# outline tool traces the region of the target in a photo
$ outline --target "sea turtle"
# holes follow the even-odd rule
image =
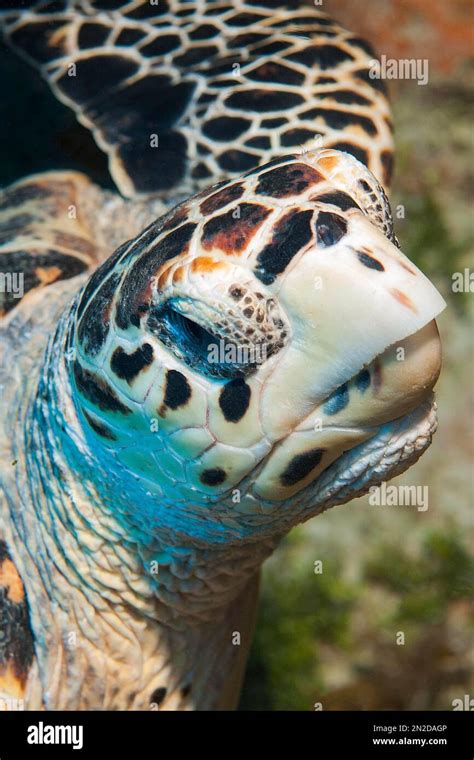
[[[372,77],[372,48],[308,4],[274,0],[233,1],[9,0],[2,17],[7,42],[38,66],[57,96],[73,108],[106,153],[120,196],[93,185],[83,174],[67,171],[29,176],[0,194],[1,271],[3,277],[0,380],[2,396],[0,538],[0,692],[4,702],[23,698],[26,709],[215,709],[235,706],[252,633],[259,567],[291,527],[407,469],[428,446],[437,423],[432,390],[440,369],[440,343],[434,319],[445,306],[440,294],[399,249],[386,196],[392,152],[390,113],[380,80]]]

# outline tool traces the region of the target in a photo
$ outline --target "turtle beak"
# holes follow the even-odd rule
[[[439,370],[439,338],[434,323],[428,331],[422,332],[446,306],[445,302],[437,290],[418,268],[365,217],[357,213],[350,220],[347,234],[337,244],[327,248],[316,247],[303,254],[297,265],[288,273],[278,294],[279,304],[290,322],[292,333],[287,349],[276,357],[275,365],[265,387],[262,402],[262,421],[268,436],[275,439],[283,437],[342,386],[391,348],[403,347],[403,340],[414,338],[405,347],[414,358],[409,370],[405,359],[391,361],[393,375],[399,377],[400,385],[395,404],[403,411],[404,399],[410,396],[409,385],[411,376],[419,378],[422,385],[428,387]],[[288,401],[282,404],[282,389],[292,389],[287,394]],[[434,358],[424,367],[428,352]]]
[[[283,501],[307,486],[346,452],[378,436],[383,427],[408,416],[429,400],[441,366],[441,346],[435,318],[445,308],[445,302],[430,281],[367,219],[358,213],[350,219],[347,233],[340,242],[330,247],[308,250],[285,279],[278,295],[280,305],[290,321],[292,333],[287,349],[276,356],[262,394],[262,423],[268,436],[275,444],[255,483],[255,490],[260,498]]]

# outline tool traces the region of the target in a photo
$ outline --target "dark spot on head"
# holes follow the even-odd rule
[[[301,194],[309,187],[320,182],[323,178],[321,174],[316,170],[308,165],[303,163],[293,163],[288,165],[284,165],[270,171],[262,173],[259,178],[255,193],[262,195],[266,195],[270,197],[281,198],[296,194]]]
[[[217,467],[218,468],[212,468],[205,470],[201,473],[200,478],[201,482],[205,485],[212,486],[216,486],[221,484],[225,481],[226,477],[225,471],[221,468]]]
[[[361,210],[359,205],[346,193],[341,191],[336,191],[332,192],[328,192],[321,195],[317,195],[310,199],[321,203],[325,203],[337,206],[340,210],[345,211],[350,208],[355,208]]]
[[[127,241],[116,249],[112,255],[99,267],[94,272],[88,282],[82,294],[77,310],[78,320],[89,304],[92,297],[96,290],[98,290],[107,277],[112,271],[116,265],[125,255],[126,251],[129,247],[131,241]]]
[[[323,405],[323,410],[326,415],[334,415],[343,410],[347,405],[349,401],[349,395],[348,384],[344,383],[331,394]]]
[[[89,425],[95,432],[98,436],[111,440],[117,440],[115,435],[109,428],[93,419],[89,413],[82,407],[82,411]]]
[[[164,687],[159,687],[154,690],[150,697],[150,704],[155,704],[159,706],[165,699],[168,690]]]
[[[126,329],[130,323],[139,326],[141,317],[146,310],[143,305],[147,306],[152,297],[152,280],[163,263],[183,253],[187,252],[191,238],[196,227],[196,223],[187,223],[170,232],[164,237],[160,237],[157,243],[141,255],[141,250],[149,241],[142,239],[137,241],[138,250],[135,255],[136,260],[128,270],[122,284],[117,302],[116,321],[118,327]],[[156,236],[156,231],[152,227],[151,232]]]
[[[266,284],[271,284],[275,279],[277,275],[284,271],[294,256],[302,250],[312,239],[311,222],[313,211],[302,211],[294,210],[285,215],[275,226],[271,242],[267,244],[257,257],[257,266],[255,270],[256,277]]]
[[[177,206],[170,214],[166,216],[166,219],[160,228],[160,233],[162,233],[173,229],[184,222],[188,216],[189,208],[186,203],[184,203]]]
[[[290,462],[285,470],[280,477],[281,484],[284,486],[293,486],[308,476],[312,471],[320,462],[324,453],[324,449],[317,448],[306,452],[296,455]]]
[[[230,255],[241,251],[245,248],[270,212],[266,207],[256,204],[242,203],[221,215],[212,218],[204,225],[201,243],[203,250],[218,248]]]
[[[345,219],[337,214],[330,212],[321,212],[318,213],[316,225],[317,240],[318,246],[329,247],[335,245],[347,233],[347,223]]]
[[[357,256],[360,262],[367,267],[379,271],[384,271],[385,268],[381,262],[365,253],[361,252],[357,252]]]
[[[214,212],[231,202],[237,200],[242,196],[244,189],[241,183],[234,183],[213,194],[202,202],[200,206],[200,212],[205,215],[214,213]]]
[[[132,410],[123,404],[109,385],[101,378],[81,366],[78,361],[74,361],[74,377],[78,390],[90,401],[104,411],[108,411],[120,413],[126,415],[130,414]]]
[[[150,344],[145,343],[134,351],[132,354],[127,354],[120,346],[115,350],[112,356],[111,363],[111,369],[119,378],[124,379],[130,384],[135,377],[147,366],[151,364],[153,360],[153,349]]]
[[[369,387],[371,379],[370,377],[370,373],[368,369],[362,369],[355,378],[355,384],[357,389],[362,393]]]
[[[165,393],[163,402],[165,406],[174,410],[181,406],[185,405],[191,397],[191,388],[186,377],[180,372],[172,369],[167,371]]]
[[[79,323],[78,330],[78,338],[85,352],[93,356],[97,354],[104,344],[108,333],[110,321],[110,310],[113,298],[121,278],[120,274],[114,273],[107,279],[90,300]]]
[[[185,686],[181,688],[181,695],[184,699],[185,698],[190,694],[192,686],[191,684],[186,684]]]
[[[227,421],[235,423],[239,421],[245,414],[249,406],[251,394],[251,389],[242,378],[237,378],[227,383],[223,388],[220,394],[219,401],[219,405]]]

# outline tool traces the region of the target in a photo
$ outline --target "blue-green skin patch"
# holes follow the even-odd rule
[[[335,390],[324,404],[323,409],[324,413],[328,415],[335,415],[344,409],[347,405],[349,401],[348,383],[345,383]]]

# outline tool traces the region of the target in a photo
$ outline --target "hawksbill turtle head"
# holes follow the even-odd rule
[[[410,466],[428,445],[436,423],[432,390],[440,369],[440,344],[434,318],[445,306],[440,295],[420,271],[401,253],[393,234],[388,200],[374,176],[351,155],[328,149],[283,157],[229,182],[221,183],[187,200],[122,247],[93,275],[79,301],[73,328],[75,351],[72,373],[76,403],[93,446],[99,447],[128,482],[138,482],[161,503],[169,502],[216,522],[230,520],[236,530],[244,533],[270,525],[280,530],[334,503],[344,501]]]

